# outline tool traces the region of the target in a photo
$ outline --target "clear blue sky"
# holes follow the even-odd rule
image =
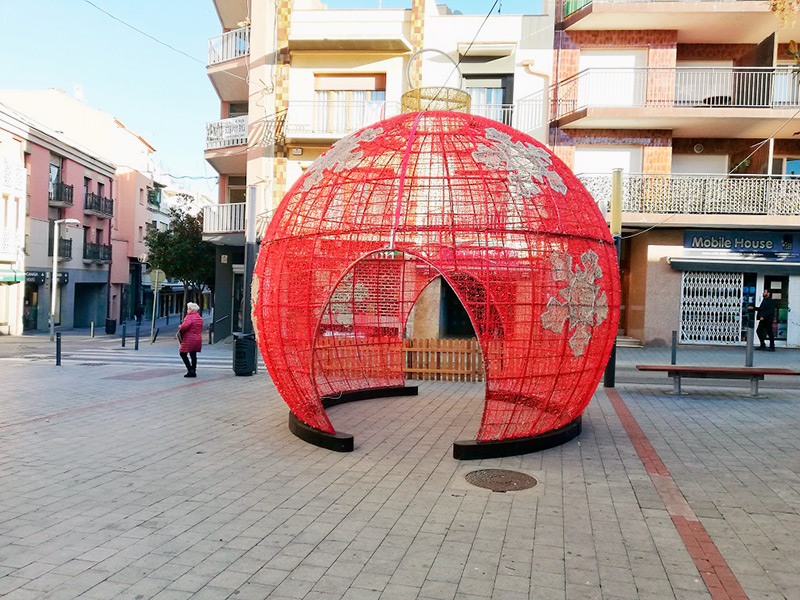
[[[205,122],[219,117],[219,101],[206,75],[207,39],[222,32],[212,0],[91,0],[117,17],[196,58],[196,62],[151,40],[115,21],[83,0],[0,0],[3,31],[0,37],[0,87],[10,89],[33,89],[60,88],[72,95],[76,85],[80,85],[87,104],[110,113],[154,145],[160,160],[175,175],[212,176],[216,173],[204,160]],[[486,14],[495,0],[451,0],[446,4],[467,14]],[[503,14],[535,13],[539,10],[540,0],[501,0]],[[329,8],[376,8],[379,0],[328,0]],[[411,0],[382,0],[383,8],[410,7]],[[215,182],[196,182],[188,187],[209,193],[214,189]]]
[[[8,89],[32,89],[61,88],[72,96],[75,84],[81,85],[86,104],[110,113],[153,145],[159,158],[173,174],[211,176],[217,174],[204,160],[205,122],[219,118],[219,101],[206,75],[207,39],[222,32],[212,0],[91,0],[110,13],[198,59],[199,63],[166,48],[115,21],[82,0],[0,0],[0,15],[4,30],[0,38],[0,87]],[[217,183],[196,182],[189,187],[209,193]]]

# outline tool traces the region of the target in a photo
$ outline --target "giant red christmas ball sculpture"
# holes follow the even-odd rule
[[[620,295],[616,252],[604,219],[589,193],[558,158],[529,136],[494,121],[462,112],[407,113],[378,123],[340,140],[308,168],[279,205],[263,240],[254,276],[254,315],[258,344],[276,387],[292,411],[296,428],[337,438],[322,402],[348,394],[405,386],[403,340],[410,311],[423,288],[441,275],[457,294],[470,317],[481,346],[486,372],[486,404],[475,444],[476,448],[504,447],[475,454],[489,456],[529,451],[519,443],[570,430],[573,438],[580,431],[580,417],[600,380],[617,331]]]

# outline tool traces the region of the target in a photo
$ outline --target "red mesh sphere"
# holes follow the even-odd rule
[[[543,433],[570,422],[582,413],[597,386],[617,332],[620,294],[616,253],[605,222],[590,194],[559,159],[531,137],[494,121],[463,113],[428,112],[405,114],[378,123],[340,140],[308,168],[282,201],[266,232],[257,261],[254,284],[254,313],[258,343],[274,383],[296,417],[313,428],[335,433],[319,398],[349,391],[404,385],[403,338],[410,312],[421,291],[435,278],[441,275],[458,295],[470,317],[481,346],[486,370],[486,400],[478,441],[513,439]]]

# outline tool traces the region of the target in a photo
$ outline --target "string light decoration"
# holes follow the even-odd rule
[[[283,199],[265,233],[255,271],[253,307],[257,341],[274,384],[298,421],[317,432],[336,436],[322,400],[354,392],[405,386],[403,337],[414,302],[433,279],[442,276],[456,293],[470,317],[482,350],[486,375],[485,405],[476,445],[531,439],[577,424],[600,379],[617,333],[620,297],[616,251],[603,216],[582,184],[557,157],[533,138],[495,121],[460,112],[417,112],[386,119],[340,140],[308,168]]]

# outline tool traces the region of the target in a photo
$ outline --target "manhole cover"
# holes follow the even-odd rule
[[[520,472],[500,469],[486,469],[470,472],[465,477],[467,482],[476,486],[498,492],[517,491],[531,488],[537,485],[537,481],[534,477]]]

